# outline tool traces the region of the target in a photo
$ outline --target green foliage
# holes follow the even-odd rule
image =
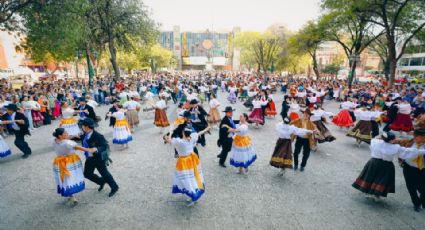
[[[245,65],[249,68],[251,68],[255,67],[257,63],[256,62],[254,54],[254,45],[257,40],[260,39],[261,35],[259,32],[242,32],[238,34],[237,34],[234,41],[234,46],[239,49],[240,49],[240,63]]]

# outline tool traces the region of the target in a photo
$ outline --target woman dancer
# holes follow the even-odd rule
[[[10,148],[3,138],[2,134],[1,136],[0,134],[0,159],[3,158],[7,157],[7,156],[11,155],[11,150]],[[4,125],[11,124],[15,122],[14,120],[9,120],[7,121],[0,121],[0,125]]]
[[[236,94],[237,89],[236,87],[232,85],[233,86],[229,87],[229,94],[228,98],[227,98],[230,104],[232,104],[236,103],[237,99]]]
[[[115,121],[113,133],[113,138],[112,143],[115,144],[122,145],[123,149],[128,148],[128,143],[133,140],[130,127],[126,118],[125,111],[122,105],[117,105],[118,109],[118,111],[113,113],[108,113],[107,116],[114,117]]]
[[[337,115],[333,117],[332,122],[333,123],[341,128],[344,127],[348,128],[354,125],[354,121],[350,113],[350,110],[356,107],[358,105],[354,103],[349,99],[349,101],[341,103],[341,107],[342,109]]]
[[[258,97],[252,102],[253,104],[253,110],[249,116],[248,118],[249,122],[254,123],[255,123],[257,128],[259,124],[261,125],[265,125],[264,124],[262,109],[262,105],[266,105],[267,101],[265,103],[261,101],[261,97],[260,96],[256,96]]]
[[[165,101],[163,97],[160,97],[160,99],[155,105],[155,118],[154,122],[155,126],[160,127],[160,134],[162,134],[164,128],[169,126],[170,125],[166,114],[166,110],[167,106]]]
[[[59,127],[64,128],[67,132],[70,137],[71,135],[71,138],[75,137],[79,137],[82,133],[81,129],[79,128],[77,119],[74,116],[75,112],[76,113],[74,109],[70,107],[66,101],[62,102],[62,118],[60,122]]]
[[[208,120],[209,124],[213,127],[221,121],[220,114],[218,109],[220,105],[220,102],[217,100],[215,95],[213,94],[212,93],[211,98],[212,98],[209,103],[210,109],[209,113],[208,114]]]
[[[288,113],[289,111],[289,117],[291,121],[294,121],[299,119],[300,117],[299,115],[300,111],[300,107],[297,102],[296,102],[294,98],[293,97],[291,104],[290,103],[289,108]]]
[[[276,107],[274,102],[273,97],[270,90],[267,90],[268,96],[268,104],[266,109],[265,112],[268,117],[275,117],[277,114]]]
[[[381,135],[381,139],[374,138],[371,142],[371,154],[372,158],[367,162],[359,176],[352,185],[353,187],[366,194],[374,198],[386,197],[388,193],[395,193],[395,170],[393,162],[394,158],[397,157],[403,159],[410,159],[415,158],[419,155],[425,155],[425,149],[409,148],[404,148],[397,144],[394,144],[395,140],[395,135],[390,132],[385,132]]]
[[[174,137],[171,139],[168,138],[167,142],[172,144],[173,147],[177,150],[178,154],[178,158],[176,164],[176,170],[174,174],[172,193],[180,193],[185,195],[190,198],[190,202],[187,206],[193,206],[205,192],[203,175],[200,163],[198,156],[194,152],[194,147],[198,141],[198,137],[208,131],[209,127],[198,133],[194,132],[192,134],[192,129],[185,128],[182,133],[182,138]]]
[[[313,133],[313,131],[296,127],[290,124],[290,120],[287,117],[283,119],[283,122],[278,123],[276,126],[276,130],[278,133],[279,138],[276,143],[272,157],[270,163],[271,166],[282,169],[281,170],[278,175],[283,175],[285,168],[293,169],[293,162],[292,157],[293,159],[292,143],[291,136],[296,135],[305,136],[305,135]]]
[[[317,136],[316,137],[318,143],[331,142],[337,139],[333,136],[325,125],[326,122],[327,124],[327,117],[332,115],[332,113],[327,112],[320,108],[319,109],[317,104],[315,104],[310,119],[316,126],[318,130],[319,131]]]
[[[372,139],[372,127],[371,118],[375,116],[375,112],[369,111],[372,109],[369,107],[365,107],[367,108],[363,108],[355,110],[354,113],[355,115],[359,120],[354,128],[347,133],[347,136],[355,138],[359,148],[361,142],[365,142],[369,144],[371,139]]]
[[[53,166],[53,170],[55,179],[57,186],[57,193],[64,197],[67,197],[69,202],[74,206],[78,204],[77,200],[75,199],[74,194],[81,192],[85,189],[85,185],[83,171],[83,166],[79,156],[74,152],[77,150],[90,153],[94,153],[97,149],[90,149],[81,147],[76,144],[76,142],[69,140],[69,136],[64,128],[57,128],[53,134],[54,138],[52,144],[57,156],[54,160]]]
[[[248,168],[257,158],[254,150],[251,144],[251,140],[248,134],[248,123],[247,121],[248,117],[245,113],[240,116],[240,122],[235,129],[232,128],[227,125],[222,126],[228,128],[228,132],[235,133],[234,139],[232,145],[231,151],[232,155],[230,159],[230,164],[239,169],[239,174],[243,174],[248,172]]]
[[[405,132],[407,133],[413,131],[414,128],[411,116],[412,109],[410,103],[406,100],[404,100],[403,103],[397,105],[398,109],[398,113],[397,113],[395,121],[389,126],[390,129],[394,131],[399,131],[401,135],[404,131]]]

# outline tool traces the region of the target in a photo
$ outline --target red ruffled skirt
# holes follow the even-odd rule
[[[255,108],[249,116],[248,119],[250,122],[260,124],[264,124],[263,122],[263,118],[262,109],[260,108]]]
[[[270,101],[268,106],[265,111],[266,115],[269,116],[275,116],[277,115],[275,103],[272,101]]]
[[[350,127],[354,124],[351,116],[348,110],[344,109],[345,110],[341,110],[337,115],[338,116],[333,117],[332,122],[336,125],[342,127]]]
[[[409,132],[413,130],[414,130],[413,123],[410,115],[409,114],[405,114],[397,113],[395,121],[388,127],[392,130],[397,131]]]

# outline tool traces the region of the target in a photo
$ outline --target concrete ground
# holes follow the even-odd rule
[[[109,187],[98,193],[96,184],[86,180],[86,190],[78,194],[79,205],[73,208],[64,204],[64,199],[57,195],[52,170],[52,162],[55,156],[50,144],[51,134],[58,123],[40,128],[34,132],[28,141],[33,150],[33,155],[26,160],[20,159],[21,155],[13,144],[14,137],[6,138],[7,143],[12,147],[13,155],[0,161],[0,229],[200,229],[424,229],[425,221],[425,209],[420,213],[414,213],[400,167],[396,163],[396,193],[378,202],[369,201],[362,193],[350,187],[370,157],[368,145],[364,144],[357,148],[355,140],[345,136],[346,131],[327,124],[337,140],[331,143],[320,144],[317,152],[311,154],[306,170],[302,172],[289,171],[282,177],[278,176],[278,170],[268,165],[277,139],[274,128],[280,117],[267,119],[265,126],[258,129],[251,128],[250,133],[258,158],[247,175],[238,175],[236,169],[229,166],[224,169],[218,166],[218,160],[216,156],[220,150],[216,145],[218,130],[212,130],[212,135],[207,135],[207,144],[205,148],[199,147],[202,165],[205,177],[206,192],[198,204],[190,208],[186,207],[186,199],[180,195],[170,194],[175,163],[171,146],[164,145],[158,128],[153,126],[153,115],[141,114],[142,124],[137,130],[128,150],[120,151],[114,146],[111,157],[115,163],[109,168],[121,188],[115,197],[108,198]],[[98,130],[105,135],[108,140],[112,140],[112,128],[108,127],[106,121],[102,121]],[[326,109],[333,112],[338,112],[338,104],[334,102],[326,102]],[[238,117],[240,113],[248,111],[238,101],[234,118]],[[171,105],[168,112],[171,122],[175,117],[175,106]],[[227,94],[220,94],[219,99],[222,103],[222,109],[228,104],[226,100]],[[102,116],[106,113],[107,107],[96,108],[97,113]],[[278,111],[280,109],[282,93],[276,93]]]

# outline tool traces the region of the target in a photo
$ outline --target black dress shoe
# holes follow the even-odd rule
[[[107,182],[102,182],[104,183],[100,185],[98,189],[99,192],[102,191],[106,183]]]
[[[226,168],[226,165],[224,164],[219,163],[221,164],[218,165],[224,168]]]
[[[416,212],[420,212],[421,209],[420,206],[414,206],[414,211]]]
[[[25,154],[21,157],[24,159],[28,158],[30,155],[31,154]]]
[[[302,172],[306,169],[303,167],[301,167],[300,170]]]
[[[294,166],[294,171],[298,170],[298,166]]]
[[[217,158],[221,158],[221,154],[219,154],[218,153]]]
[[[115,187],[117,188],[112,189],[110,193],[109,192],[109,197],[110,197],[114,196],[119,189],[119,187]]]

